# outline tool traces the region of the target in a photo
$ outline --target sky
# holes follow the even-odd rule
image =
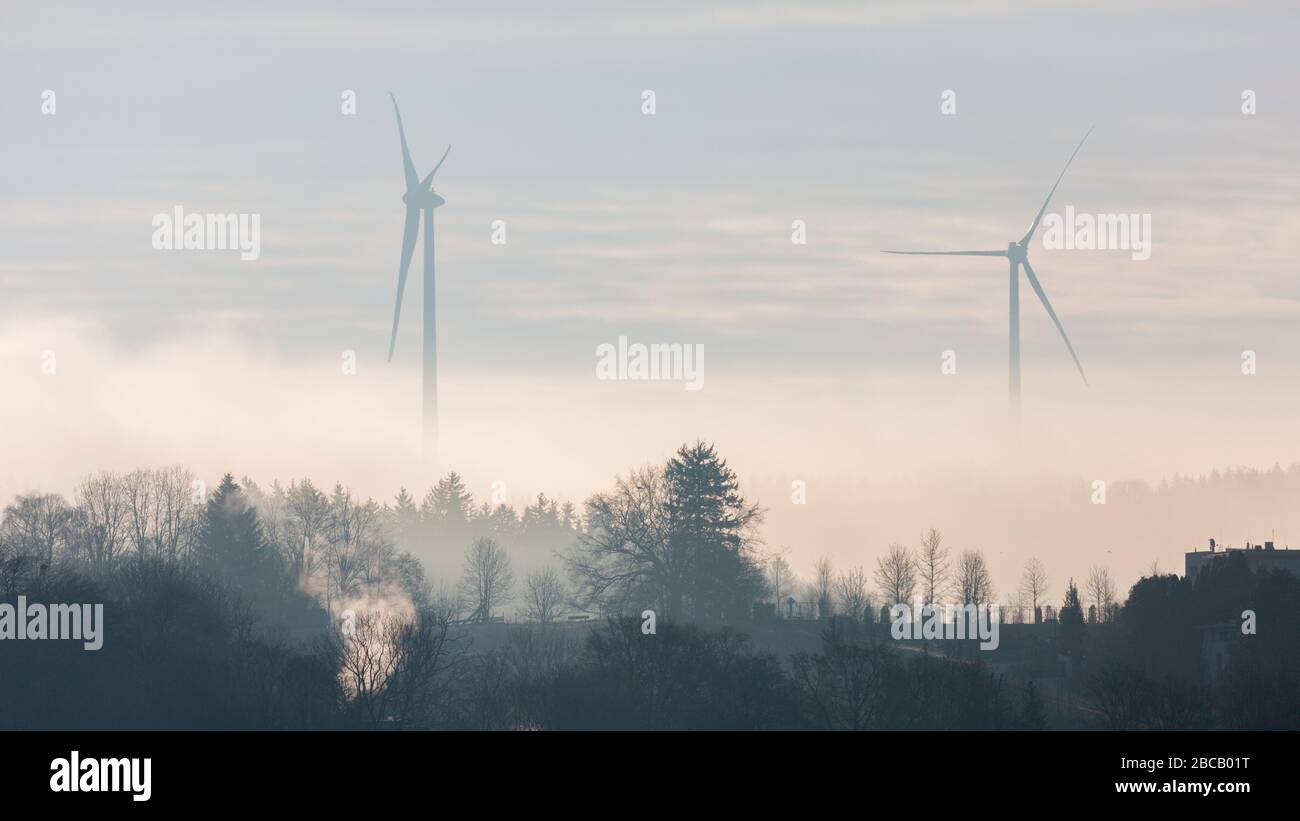
[[[226,470],[265,482],[307,476],[385,498],[455,467],[481,499],[501,479],[518,505],[540,490],[579,502],[631,467],[664,460],[683,441],[712,440],[769,512],[765,537],[806,569],[818,554],[865,565],[891,541],[915,541],[924,527],[941,526],[956,546],[986,549],[1006,582],[1035,550],[1077,576],[1100,548],[1071,538],[1044,547],[1053,519],[1030,531],[1008,522],[1020,488],[1070,488],[1300,461],[1300,291],[1290,242],[1300,228],[1300,93],[1294,3],[1158,3],[654,4],[481,5],[312,3],[281,8],[234,2],[177,16],[174,4],[146,2],[111,10],[92,4],[9,4],[0,14],[0,214],[6,252],[0,260],[0,498],[37,488],[68,492],[85,473],[181,462],[213,480]],[[1006,260],[883,256],[881,248],[1002,248],[1022,235],[1075,144],[1093,127],[1048,210],[1151,215],[1152,256],[1136,261],[1127,250],[1051,250],[1035,238],[1029,256],[1089,375],[1084,386],[1049,318],[1022,281],[1023,408],[1018,448],[1008,442]],[[396,95],[421,175],[452,145],[434,185],[447,202],[436,214],[442,450],[435,470],[418,461],[421,274],[416,253],[392,364],[386,361],[403,219],[401,157],[389,92]],[[151,219],[180,205],[187,211],[260,214],[261,258],[243,262],[236,251],[156,251]],[[596,348],[619,339],[705,346],[704,386],[595,379]],[[1191,535],[1177,528],[1139,540],[1118,526],[1105,535],[1122,579],[1157,559],[1176,567]],[[1295,516],[1282,502],[1260,513],[1254,540]],[[806,481],[810,503],[792,505],[789,486]],[[805,224],[807,244],[791,243],[793,221]],[[492,243],[493,221],[505,221],[506,244]],[[356,114],[342,113],[344,91],[356,93]],[[1243,91],[1254,91],[1256,113],[1243,114]],[[55,113],[42,113],[44,91],[55,92]],[[1242,373],[1244,351],[1254,351],[1255,373]]]

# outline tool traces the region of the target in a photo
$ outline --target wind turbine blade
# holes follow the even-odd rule
[[[419,179],[409,152],[407,141],[405,137],[403,124],[395,98],[390,92],[396,114],[403,157],[404,173],[406,184],[408,191],[415,188],[418,184]]]
[[[1028,230],[1020,242],[1022,246],[1027,244],[1037,229],[1044,215],[1049,202],[1072,161],[1092,131],[1095,126],[1090,128],[1071,155],[1039,211]]]
[[[1058,329],[1081,376],[1086,386],[1088,381],[1076,354],[1062,324],[1057,316],[1034,271],[1028,261],[1024,260],[1022,264],[1030,284]]]
[[[451,147],[449,144],[442,157],[434,168],[421,184],[422,189],[427,190],[437,172],[449,153]]]
[[[412,206],[407,208],[399,272],[399,276],[388,360],[390,363],[394,350],[407,274],[418,235],[420,208]]]
[[[890,250],[882,250],[881,253],[909,255],[951,255],[974,256],[983,256],[1006,257],[1009,253],[1004,250],[987,250],[934,251]]]

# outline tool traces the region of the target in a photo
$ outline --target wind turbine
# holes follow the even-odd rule
[[[402,197],[406,210],[398,281],[388,361],[392,360],[399,323],[406,278],[419,231],[422,212],[425,238],[424,246],[422,402],[422,451],[427,455],[436,451],[437,439],[436,295],[434,257],[434,210],[446,201],[432,190],[432,181],[450,150],[450,144],[436,166],[423,180],[419,179],[409,151],[400,113],[394,96],[390,93],[394,105],[401,143],[406,191]]]
[[[1009,360],[1009,391],[1013,415],[1018,416],[1021,381],[1020,372],[1019,268],[1023,267],[1028,281],[1060,333],[1085,384],[1088,382],[1078,358],[1060,321],[1028,260],[1029,243],[1040,224],[1050,201],[1070,164],[1091,132],[1091,127],[1073,152],[1027,231],[1019,241],[1011,241],[1005,250],[919,251],[907,251],[887,250],[882,253],[914,255],[975,256],[1005,257],[1009,259],[1009,327],[1010,337]]]

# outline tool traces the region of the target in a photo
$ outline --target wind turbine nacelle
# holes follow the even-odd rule
[[[411,192],[409,191],[402,196],[402,201],[409,206],[414,206],[422,208],[436,208],[446,203],[445,199],[438,195],[432,191],[421,191]]]

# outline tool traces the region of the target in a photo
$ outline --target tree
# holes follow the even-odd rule
[[[120,478],[119,489],[124,506],[128,541],[139,558],[157,557],[167,561],[175,561],[186,558],[198,529],[200,507],[192,500],[194,475],[180,465],[160,470],[136,470]]]
[[[835,580],[835,589],[840,607],[844,614],[857,621],[875,621],[868,617],[872,608],[872,603],[868,588],[868,579],[866,571],[860,566],[855,566],[845,573],[841,573]]]
[[[1025,684],[1020,717],[1020,729],[1029,730],[1045,730],[1047,724],[1045,704],[1034,682],[1030,680]]]
[[[577,594],[581,606],[621,613],[637,612],[646,607],[654,607],[662,619],[675,617],[681,614],[691,565],[689,546],[670,538],[669,514],[666,502],[667,489],[662,469],[650,467],[631,471],[626,478],[618,477],[614,491],[592,495],[586,502],[587,530],[580,537],[576,548],[565,554],[565,562],[578,587]]]
[[[47,565],[53,562],[57,553],[68,553],[74,548],[78,512],[57,494],[29,494],[17,496],[4,510],[0,526],[0,557],[26,556]]]
[[[420,507],[421,524],[427,539],[435,545],[445,548],[450,546],[463,544],[471,534],[471,526],[475,517],[474,501],[458,473],[451,471],[436,484],[425,496]],[[484,503],[485,512],[490,515],[493,510]]]
[[[105,472],[85,478],[77,489],[75,502],[82,512],[83,532],[80,539],[85,554],[84,558],[93,566],[101,570],[109,568],[124,546],[127,535],[126,506],[120,478],[112,473]]]
[[[329,500],[308,479],[291,485],[286,494],[285,505],[287,514],[283,529],[282,550],[285,563],[291,578],[300,586],[308,588],[317,569],[330,520]]]
[[[559,530],[560,525],[558,504],[554,499],[550,499],[543,493],[539,492],[534,503],[525,506],[520,522],[525,534],[536,536]]]
[[[1168,676],[1199,679],[1203,663],[1200,624],[1221,620],[1197,607],[1194,595],[1194,585],[1190,580],[1171,575],[1142,578],[1131,588],[1120,622],[1121,629],[1115,662],[1120,665],[1132,667],[1158,678]],[[1235,609],[1240,613],[1244,602]]]
[[[571,548],[576,541],[575,513],[571,504],[561,507],[555,499],[547,497],[544,493],[538,493],[534,502],[526,506],[520,518],[520,531],[519,544],[531,555],[552,555]]]
[[[780,660],[771,654],[754,652],[746,635],[727,628],[711,632],[689,623],[660,621],[652,641],[642,634],[639,618],[614,619],[588,634],[580,662],[568,666],[567,675],[548,677],[546,698],[540,702],[531,724],[558,729],[680,730],[685,729],[781,729],[797,727],[797,706],[793,690]]]
[[[878,559],[875,574],[876,581],[882,595],[889,604],[908,603],[912,598],[916,585],[915,567],[911,555],[905,546],[893,543],[886,554]]]
[[[791,594],[795,588],[798,582],[789,563],[783,554],[784,548],[782,550],[774,553],[768,558],[768,579],[770,588],[772,592],[776,615],[779,619],[783,610],[783,597]]]
[[[474,541],[466,551],[464,569],[460,585],[462,594],[474,609],[468,618],[483,624],[491,619],[493,609],[508,603],[513,598],[514,577],[510,560],[504,549],[492,538],[481,538]]]
[[[462,527],[468,523],[474,509],[472,494],[466,488],[459,474],[451,470],[430,492],[431,496],[426,497],[426,503],[432,502],[424,513],[439,524],[454,527]]]
[[[493,506],[484,501],[471,521],[471,531],[479,536],[492,538],[502,543],[515,543],[520,535],[520,520],[513,507],[504,503]]]
[[[336,628],[330,638],[338,664],[338,677],[344,707],[362,727],[390,722],[417,727],[431,727],[446,709],[453,671],[461,660],[462,649],[450,634],[447,621],[431,611],[419,611],[410,619],[381,612],[359,613],[347,633]]]
[[[1081,659],[1084,635],[1084,624],[1083,609],[1076,584],[1070,578],[1063,604],[1058,614],[1059,628],[1059,638],[1062,652],[1074,659],[1076,663]]]
[[[1033,624],[1041,621],[1040,603],[1046,599],[1049,587],[1049,580],[1044,566],[1041,561],[1036,558],[1031,558],[1025,566],[1020,585],[1020,591],[1024,600],[1030,604]]]
[[[807,714],[815,728],[831,730],[862,730],[879,728],[886,720],[888,697],[897,690],[889,685],[896,672],[897,658],[887,644],[861,645],[844,641],[838,630],[839,625],[831,624],[822,633],[823,648],[821,653],[796,652],[790,656],[789,663],[793,680]]]
[[[831,557],[824,555],[814,563],[814,599],[816,603],[819,617],[828,618],[834,614],[835,575]]]
[[[995,598],[991,576],[984,558],[978,550],[967,550],[962,553],[959,560],[957,582],[959,604],[966,605],[986,606],[992,603]]]
[[[578,545],[564,556],[582,605],[619,613],[636,613],[651,606],[661,619],[685,617],[746,619],[754,602],[764,593],[763,573],[755,554],[763,511],[743,499],[734,473],[709,445],[683,446],[662,469],[650,467],[632,471],[626,478],[619,477],[613,492],[593,495],[586,502],[586,530],[578,536]]]
[[[1172,677],[1155,680],[1132,668],[1116,667],[1101,671],[1088,682],[1087,689],[1111,730],[1203,730],[1209,728],[1214,701],[1197,681]]]
[[[570,501],[565,501],[560,509],[560,522],[565,531],[574,536],[582,530],[582,523],[578,512],[574,504]]]
[[[462,616],[464,605],[458,584],[441,581],[432,587],[430,595],[430,610],[446,621],[453,622],[459,622]]]
[[[401,487],[393,500],[392,521],[393,531],[400,546],[408,551],[416,548],[419,543],[420,535],[420,513],[414,499],[405,487]]]
[[[688,593],[695,620],[733,617],[740,620],[749,616],[753,601],[762,595],[762,574],[754,553],[758,543],[757,528],[763,520],[763,509],[746,501],[741,494],[736,474],[718,454],[712,445],[697,442],[693,445],[682,445],[665,466],[664,475],[670,541],[689,557],[690,567]]]
[[[394,556],[389,566],[389,575],[417,609],[427,608],[432,601],[432,588],[427,579],[421,562],[407,551]]]
[[[265,603],[283,591],[279,564],[275,553],[265,540],[257,513],[231,474],[227,474],[207,502],[196,552],[199,568],[255,602]]]
[[[943,545],[943,535],[933,527],[923,536],[916,558],[916,562],[920,584],[925,604],[935,605],[939,603],[949,579],[949,548]]]
[[[350,492],[337,482],[329,501],[323,530],[326,538],[323,557],[326,571],[325,588],[327,604],[336,596],[347,599],[359,595],[364,584],[376,585],[383,575],[385,566],[392,558],[394,549],[384,525],[383,511],[372,498],[361,503]]]
[[[528,619],[544,624],[552,624],[561,613],[566,593],[564,585],[558,573],[553,568],[546,568],[539,571],[532,571],[525,576],[525,600]]]
[[[1115,587],[1107,568],[1095,566],[1091,568],[1087,584],[1087,590],[1090,602],[1095,606],[1098,621],[1109,621],[1114,607],[1115,593]]]
[[[1005,593],[1000,616],[1002,623],[1009,623],[1024,624],[1024,597],[1018,590],[1013,593]]]
[[[138,557],[146,557],[153,553],[149,538],[149,521],[152,512],[153,496],[152,478],[149,471],[139,469],[121,476],[121,490],[126,509],[126,518],[129,542]]]

